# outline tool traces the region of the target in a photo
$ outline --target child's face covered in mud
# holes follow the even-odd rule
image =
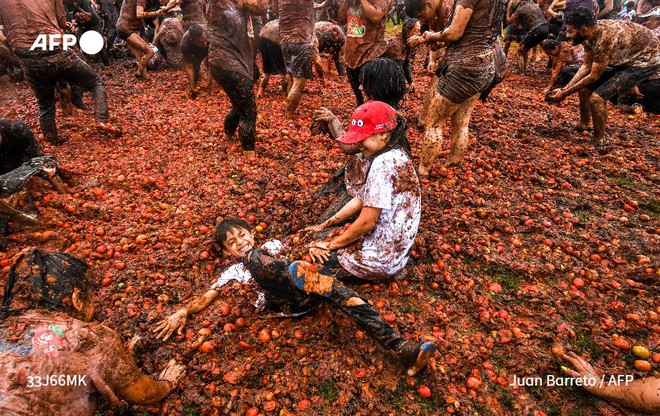
[[[242,258],[248,251],[254,248],[255,242],[254,235],[250,230],[243,228],[231,228],[226,234],[223,241],[220,244],[223,249],[223,252],[227,255],[238,258]]]

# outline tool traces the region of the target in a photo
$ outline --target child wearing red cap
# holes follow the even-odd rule
[[[318,225],[306,228],[305,231],[316,232],[341,224],[357,214],[357,218],[346,231],[331,241],[316,241],[309,245],[310,255],[315,261],[323,263],[322,273],[336,275],[345,272],[356,277],[369,280],[394,278],[404,270],[416,236],[421,215],[421,188],[404,138],[405,122],[390,105],[377,101],[371,101],[362,105],[353,113],[349,131],[337,140],[342,144],[356,144],[360,152],[357,158],[352,158],[346,168],[345,180],[348,193],[353,197],[345,206],[329,219]]]

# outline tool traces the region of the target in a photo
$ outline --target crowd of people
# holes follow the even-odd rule
[[[57,128],[56,104],[68,97],[76,106],[84,106],[80,95],[90,92],[100,132],[121,135],[121,116],[109,114],[106,89],[94,66],[112,66],[122,48],[127,48],[135,59],[135,78],[144,80],[160,61],[185,75],[189,99],[199,99],[203,89],[217,82],[232,106],[223,120],[226,141],[237,135],[246,157],[254,156],[258,105],[272,75],[282,74],[283,116],[291,120],[299,111],[306,84],[315,70],[322,82],[327,71],[319,54],[331,54],[339,77],[345,76],[357,103],[347,130],[329,109],[315,109],[315,120],[324,124],[347,158],[339,204],[305,232],[315,236],[307,248],[313,262],[288,259],[286,247],[278,239],[259,244],[249,223],[230,217],[217,224],[215,244],[236,263],[221,274],[209,290],[152,328],[164,340],[183,328],[189,316],[209,306],[220,294],[220,288],[229,281],[251,282],[265,295],[260,310],[297,317],[324,303],[345,313],[368,335],[397,358],[411,377],[424,369],[438,348],[432,342],[407,340],[345,281],[397,280],[403,278],[420,222],[422,207],[420,178],[428,178],[445,144],[443,129],[450,119],[448,166],[460,163],[468,147],[470,118],[479,99],[485,100],[506,75],[509,44],[517,40],[516,69],[523,75],[529,71],[530,53],[546,52],[551,75],[543,93],[548,102],[558,103],[577,92],[581,119],[575,130],[584,131],[593,126],[593,144],[599,146],[607,144],[608,101],[658,113],[660,77],[660,6],[657,1],[575,0],[538,1],[530,0],[338,0],[169,0],[0,0],[0,78],[0,82],[25,77],[37,100],[42,137],[55,146],[65,143]],[[7,376],[0,379],[0,414],[57,413],[67,405],[82,414],[93,414],[97,405],[93,393],[99,392],[111,402],[154,403],[174,389],[184,373],[183,366],[171,361],[157,381],[141,374],[116,332],[93,321],[94,299],[90,267],[71,255],[33,249],[20,254],[5,283],[0,319],[0,370]],[[415,166],[406,132],[411,124],[399,111],[406,92],[420,87],[411,63],[417,50],[428,50],[425,70],[431,75],[422,112],[416,122],[424,129],[419,166]],[[0,119],[0,151],[5,173],[24,161],[42,152],[25,123]],[[90,30],[103,34],[104,44],[97,56],[88,56],[75,49],[40,50],[32,47],[37,36],[71,33],[79,37]],[[91,385],[27,395],[26,368],[37,369],[45,374],[88,374]],[[652,411],[660,409],[660,397],[648,395],[641,401],[635,391],[606,395],[627,405]],[[594,370],[578,357],[570,356],[576,377]],[[659,391],[657,379],[641,383],[643,391]],[[388,36],[388,21],[402,26],[396,33]]]

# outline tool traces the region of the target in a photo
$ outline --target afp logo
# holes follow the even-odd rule
[[[30,51],[38,50],[47,51],[53,51],[60,48],[65,51],[72,47],[76,44],[77,40],[76,36],[72,34],[40,34],[30,48]],[[89,55],[94,55],[101,51],[104,45],[104,41],[102,35],[98,32],[91,30],[84,33],[80,39],[80,47],[83,52]]]

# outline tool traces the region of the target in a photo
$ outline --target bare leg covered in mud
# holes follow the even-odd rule
[[[474,95],[463,102],[459,104],[454,103],[436,92],[429,105],[429,111],[424,122],[426,129],[424,137],[425,144],[422,151],[420,165],[417,172],[421,176],[428,176],[432,165],[435,159],[442,149],[443,141],[443,136],[442,129],[447,119],[451,117],[453,123],[451,137],[452,146],[447,164],[456,164],[460,162],[467,145],[469,120],[473,109],[480,94]]]
[[[262,97],[268,85],[270,78],[270,74],[264,73],[263,73],[260,78],[259,80],[259,84],[256,96],[257,99]]]
[[[301,100],[303,92],[307,79],[303,78],[293,77],[293,81],[287,95],[285,115],[285,119],[292,119],[295,112]]]
[[[145,79],[148,79],[147,66],[149,62],[153,57],[154,53],[147,43],[142,39],[138,33],[134,33],[125,40],[127,45],[137,60],[138,64],[136,75]]]
[[[580,121],[577,127],[577,130],[582,131],[586,130],[588,128],[591,121],[591,111],[589,102],[591,97],[593,93],[587,89],[583,89],[578,92],[579,97],[579,101]]]
[[[450,137],[451,141],[451,147],[449,156],[447,161],[447,165],[454,165],[460,163],[467,147],[469,135],[469,124],[472,112],[479,96],[475,95],[461,104],[451,117],[452,125],[452,129]]]
[[[426,120],[430,105],[436,93],[436,90],[439,79],[435,74],[430,79],[428,88],[427,93],[424,100],[422,111],[419,117],[419,121],[420,127],[426,127]]]
[[[604,142],[605,131],[607,126],[607,101],[595,93],[590,96],[589,105],[591,112],[593,123],[594,133],[593,142],[597,145],[602,146]]]
[[[318,53],[314,55],[313,62],[314,67],[317,74],[318,75],[322,85],[325,86],[326,84],[325,78],[325,74],[326,70],[322,60],[319,54]]]

